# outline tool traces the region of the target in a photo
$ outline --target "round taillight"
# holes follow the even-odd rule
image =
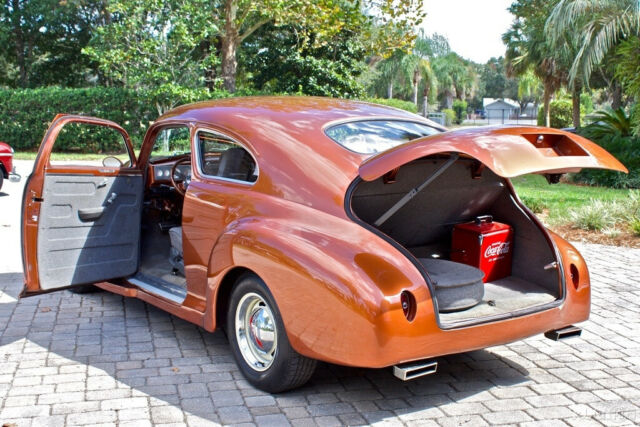
[[[574,264],[570,264],[570,273],[572,282],[575,289],[578,289],[579,283],[579,273],[577,268]]]
[[[407,291],[402,291],[400,300],[403,312],[408,321],[412,321],[415,317],[416,313],[416,302],[415,298],[411,292]]]

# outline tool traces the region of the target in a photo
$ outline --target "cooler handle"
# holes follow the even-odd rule
[[[476,225],[480,225],[483,223],[491,223],[493,220],[493,216],[491,215],[483,215],[475,218],[475,221]]]

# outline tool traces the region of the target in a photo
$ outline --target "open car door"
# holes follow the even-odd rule
[[[628,173],[624,165],[598,145],[578,135],[556,129],[537,127],[486,127],[452,131],[424,137],[383,152],[369,158],[359,166],[359,176],[366,181],[372,181],[389,172],[411,161],[434,154],[449,152],[456,152],[476,159],[500,176],[507,178],[533,173],[543,174],[552,179],[567,172],[577,172],[584,168],[606,169]]]
[[[99,282],[128,276],[136,272],[139,258],[140,223],[144,184],[142,171],[138,168],[130,139],[125,130],[115,123],[97,118],[69,115],[57,115],[42,140],[32,173],[27,182],[23,197],[22,220],[22,243],[25,283],[21,296],[33,295],[68,287]],[[94,152],[108,152],[101,161],[58,162],[51,159],[51,152],[78,149],[79,140],[86,145],[89,141]]]

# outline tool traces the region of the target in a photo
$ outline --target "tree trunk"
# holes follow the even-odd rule
[[[225,17],[225,22],[224,33],[221,37],[221,70],[224,88],[231,93],[235,92],[236,88],[237,61],[236,54],[239,39],[235,19],[236,21],[237,7],[236,0],[226,0],[224,9]]]
[[[205,87],[210,91],[215,90],[215,81],[217,76],[216,73],[216,69],[215,65],[205,67],[203,72],[204,74]],[[201,48],[203,57],[208,58],[212,53],[212,44],[210,40],[206,40],[201,43]],[[215,50],[214,54],[218,56],[219,49],[213,43],[213,47]]]
[[[428,103],[429,89],[428,85],[425,85],[425,88],[423,92],[423,116],[426,117],[427,117],[428,113]]]
[[[445,94],[445,107],[448,109],[452,109],[453,101],[453,95],[452,91],[448,90]]]
[[[619,82],[615,81],[613,86],[612,99],[612,109],[616,110],[622,106],[622,88]]]
[[[413,81],[413,101],[416,106],[416,109],[418,106],[418,87],[420,79],[420,76],[418,71],[414,72]]]
[[[393,95],[393,83],[391,80],[388,85],[387,95],[388,99],[392,99]]]
[[[552,93],[552,91],[549,84],[545,84],[544,86],[544,90],[543,99],[544,97],[543,106],[544,124],[546,127],[550,127],[550,104]]]
[[[577,129],[580,127],[580,104],[581,84],[577,78],[574,82],[572,89],[572,113],[573,127]]]
[[[25,43],[24,34],[22,30],[21,23],[22,18],[20,4],[19,0],[12,0],[12,17],[11,17],[15,39],[15,49],[16,57],[19,69],[19,86],[23,88],[27,87],[28,83],[28,77],[26,60],[25,55]]]

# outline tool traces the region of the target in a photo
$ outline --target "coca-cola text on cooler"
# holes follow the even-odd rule
[[[507,254],[509,251],[510,246],[509,243],[511,242],[495,242],[487,247],[484,253],[484,257],[487,258],[493,257],[495,256]]]

